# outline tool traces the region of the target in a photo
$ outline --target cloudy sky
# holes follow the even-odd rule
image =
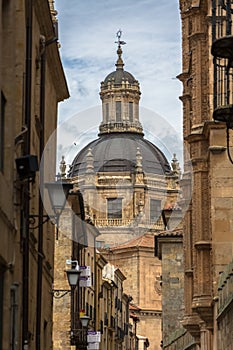
[[[178,0],[55,0],[55,7],[58,12],[60,51],[71,97],[59,105],[59,120],[58,141],[60,153],[77,153],[77,146],[84,146],[88,139],[87,134],[91,135],[90,139],[97,135],[101,117],[100,101],[99,96],[100,82],[115,68],[117,43],[116,33],[120,28],[123,32],[122,38],[127,44],[123,46],[123,58],[125,65],[125,70],[131,72],[140,83],[142,95],[140,105],[151,111],[140,117],[148,138],[152,135],[152,140],[161,137],[155,134],[160,122],[160,129],[165,127],[167,133],[171,133],[169,129],[181,138],[182,128],[182,105],[179,99],[182,89],[181,83],[175,78],[181,71],[181,29]],[[159,121],[154,115],[159,116]]]

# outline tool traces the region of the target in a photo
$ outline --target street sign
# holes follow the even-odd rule
[[[82,287],[90,287],[92,286],[91,277],[80,276],[79,281],[79,286]]]
[[[87,335],[87,339],[88,343],[97,343],[101,342],[101,332],[99,331],[88,331]]]
[[[81,272],[80,276],[84,276],[88,277],[91,276],[91,267],[89,266],[79,266],[79,269]]]

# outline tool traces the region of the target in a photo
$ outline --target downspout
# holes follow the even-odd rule
[[[40,342],[41,334],[41,325],[42,303],[42,287],[43,265],[44,254],[43,251],[43,205],[41,197],[43,198],[43,193],[41,192],[41,196],[39,196],[39,201],[38,205],[39,209],[38,232],[38,259],[37,282],[37,298],[36,321],[36,350],[41,350],[41,340]],[[42,162],[42,156],[44,148],[44,141],[45,119],[45,74],[46,62],[45,43],[42,43],[42,37],[41,39],[41,43],[44,44],[43,50],[44,50],[41,56],[41,61],[40,84],[40,121],[41,125],[40,136],[40,146],[39,150],[40,166],[40,190],[43,191],[43,187],[42,185],[44,181],[44,165]]]
[[[22,270],[23,274],[22,277],[22,349],[27,350],[29,341],[28,323],[29,315],[28,308],[29,310],[29,206],[30,208],[29,198],[30,184],[28,179],[26,184],[21,186],[22,199],[23,199],[20,216],[21,224],[20,230],[22,246],[23,263]],[[30,154],[30,140],[31,118],[31,100],[32,70],[32,37],[33,7],[32,0],[26,0],[26,59],[25,68],[26,72],[25,93],[25,109],[24,122],[27,128],[23,151],[25,156],[26,155]]]

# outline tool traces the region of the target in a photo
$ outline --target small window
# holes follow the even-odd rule
[[[18,327],[17,329],[18,323],[17,321],[18,317],[18,300],[17,294],[18,286],[17,284],[13,284],[10,289],[10,303],[11,307],[10,308],[10,333],[11,349],[15,349],[17,348],[18,338]]]
[[[0,126],[0,171],[3,171],[4,165],[4,137],[5,119],[5,112],[6,100],[4,95],[1,91],[1,109]]]
[[[121,101],[117,101],[116,104],[116,121],[119,122],[121,121]]]
[[[152,220],[156,221],[160,218],[161,214],[161,202],[160,200],[152,199],[150,201],[150,220]]]
[[[133,102],[129,102],[129,118],[130,122],[133,122]]]
[[[109,116],[109,103],[106,103],[105,107],[106,109],[105,108],[106,114],[106,119],[108,122]]]
[[[107,206],[108,204],[108,219],[121,219],[122,217],[122,198],[109,198],[108,201]]]

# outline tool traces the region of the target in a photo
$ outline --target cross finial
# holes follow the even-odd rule
[[[122,47],[121,46],[121,45],[125,45],[126,43],[126,42],[121,40],[122,32],[122,31],[123,30],[119,29],[116,34],[116,35],[118,39],[118,40],[114,42],[118,44],[118,48]]]

